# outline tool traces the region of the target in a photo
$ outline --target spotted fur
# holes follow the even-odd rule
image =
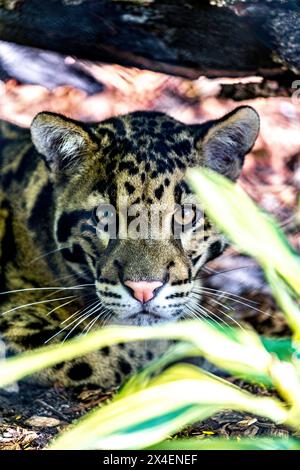
[[[100,204],[112,204],[116,209],[118,220],[122,217],[121,201],[127,200],[130,207],[134,205],[146,207],[157,204],[164,208],[187,204],[196,204],[195,197],[184,179],[188,167],[207,166],[235,180],[241,171],[244,158],[254,144],[259,129],[259,118],[251,107],[241,107],[219,120],[192,126],[185,125],[164,114],[156,112],[136,112],[97,123],[83,124],[53,113],[41,113],[36,116],[29,131],[3,122],[1,130],[0,254],[2,263],[1,282],[4,291],[19,291],[1,296],[0,330],[12,354],[40,346],[49,341],[54,343],[108,323],[145,325],[178,320],[188,316],[195,289],[200,286],[199,271],[206,262],[222,253],[226,245],[225,239],[207,219],[204,212],[178,240],[171,235],[161,239],[111,239],[107,232],[96,229],[95,210]],[[41,383],[50,383],[57,380],[67,385],[92,384],[106,389],[119,384],[123,378],[151,359],[163,349],[164,344],[126,344],[105,349],[78,360],[51,368],[35,377]],[[163,283],[152,300],[143,305],[133,297],[132,292],[124,283],[128,279],[136,281],[159,281]],[[76,311],[86,311],[78,325]]]

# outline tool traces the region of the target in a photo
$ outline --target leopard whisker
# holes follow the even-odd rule
[[[228,318],[234,323],[241,329],[245,331],[245,329],[235,318],[231,316],[226,313],[225,312],[218,309],[218,311],[220,311],[220,313],[224,315]],[[230,326],[229,324],[228,326]]]
[[[225,316],[231,321],[237,325],[240,329],[244,330],[243,326],[234,318],[227,313],[222,310],[218,309],[217,308],[218,312],[219,312]],[[232,326],[225,322],[224,322],[227,326],[231,327]],[[209,310],[205,307],[201,307],[204,308],[206,308],[206,310]],[[222,306],[223,306],[220,302],[219,304]]]
[[[69,274],[55,278],[55,281],[59,281],[67,279],[72,278],[72,277],[76,279],[76,277],[82,274],[84,275],[85,274],[89,273],[89,271],[90,270],[86,269],[82,271],[79,271],[79,272],[75,274],[73,273],[74,274]]]
[[[216,314],[210,310],[204,307],[205,306],[200,306],[199,304],[195,302],[195,307],[204,313],[206,313],[207,316],[216,322],[219,326],[223,328],[221,324],[219,323],[222,323],[226,325],[227,327],[230,326],[225,320],[221,318]],[[212,317],[218,318],[215,320]]]
[[[63,328],[62,328],[48,339],[49,340],[46,340],[44,344],[46,344],[67,329],[72,325],[75,323],[76,324],[75,327],[77,326],[80,319],[84,317],[84,319],[89,317],[88,316],[92,312],[90,311],[84,313],[84,311],[91,307],[87,307],[82,311],[80,312],[80,316],[68,324]],[[68,318],[68,319],[61,323],[62,324],[69,320],[71,318]],[[74,329],[70,330],[73,331],[73,330]],[[71,334],[71,332],[68,333]]]
[[[202,318],[206,317],[205,318],[209,317],[208,313],[203,310],[196,309],[197,305],[193,300],[194,299],[190,299],[190,304],[187,304],[186,306],[195,319],[199,319],[199,317]]]
[[[81,334],[82,335],[87,335],[90,330],[96,322],[99,319],[103,312],[100,312],[95,318],[91,320],[88,324],[83,330]]]
[[[184,309],[183,314],[184,316],[188,315],[187,319],[188,318],[192,318],[198,320],[202,319],[206,320],[208,317],[207,313],[205,312],[198,311],[194,311],[193,306],[194,305],[186,304],[185,308],[189,311],[187,313]]]
[[[207,319],[208,318],[215,323],[221,328],[224,329],[223,325],[219,323],[219,322],[209,315],[209,313],[200,310],[195,312],[193,311],[191,306],[190,305],[186,305],[186,306],[189,311],[190,317],[198,320],[201,318],[203,318]]]
[[[189,319],[190,318],[193,318],[199,320],[201,318],[203,318],[203,314],[201,312],[197,312],[197,314],[193,311],[190,305],[186,305],[188,312],[183,312],[184,315],[188,314]],[[204,316],[207,317],[207,315]]]
[[[212,298],[210,301],[221,306],[223,308],[221,309],[217,309],[219,312],[229,318],[235,323],[242,329],[244,329],[240,323],[233,317],[229,315],[224,311],[223,310],[224,307],[226,310],[235,311],[235,309],[231,308]]]
[[[52,250],[31,260],[28,264],[28,266],[37,261],[50,255],[51,254],[58,252],[64,249],[65,249],[65,247],[62,247],[58,248],[54,250]]]
[[[102,309],[99,314],[93,319],[89,323],[84,329],[82,332],[82,336],[84,333],[84,335],[88,334],[88,332],[92,329],[94,325],[100,317],[104,314],[104,318],[101,320],[104,322],[106,318],[107,318],[110,313],[105,307],[103,307],[103,311]]]
[[[222,294],[223,297],[242,305],[243,305],[260,313],[262,313],[268,316],[272,316],[269,313],[262,310],[246,302],[239,300],[239,298],[234,297],[230,294],[228,294],[223,291],[213,290],[217,292],[210,292],[211,290],[212,289],[206,290],[208,288],[201,288],[201,291],[194,289],[194,292],[200,294],[204,293],[205,294],[209,296],[214,296],[219,297],[218,292]]]
[[[237,303],[240,304],[247,306],[247,307],[265,315],[268,317],[272,317],[273,316],[269,313],[256,308],[254,306],[230,297],[228,296],[223,296],[227,299]],[[231,308],[210,297],[215,295],[215,296],[220,297],[213,293],[206,293],[204,292],[205,295],[207,295],[210,301],[220,305],[228,310],[235,312],[236,310],[235,308]],[[199,295],[199,299],[201,299],[202,295],[201,296],[202,292],[197,292],[196,290],[193,292],[196,296]],[[219,310],[222,314],[226,316],[226,312]],[[234,317],[229,316],[232,320],[234,323],[235,321]],[[244,328],[240,326],[239,324],[240,328]]]
[[[58,290],[52,292],[45,297],[46,298],[50,298],[51,296],[56,294],[61,291],[65,290],[65,288],[61,288],[57,289]],[[86,285],[89,286],[80,290],[86,290],[84,289],[88,290],[89,289],[87,288],[91,286]],[[94,289],[95,285],[93,284],[90,285],[93,286]]]
[[[78,300],[78,297],[75,297],[77,298],[68,301],[54,308],[49,312],[48,312],[46,316],[48,316],[52,313],[61,308],[75,301],[76,300]]]
[[[9,294],[26,292],[30,291],[34,292],[36,291],[49,290],[66,290],[79,289],[83,289],[88,286],[94,286],[94,283],[90,283],[88,284],[84,284],[72,286],[64,287],[59,286],[51,287],[47,287],[29,288],[17,289],[8,291],[0,292],[0,295],[5,295]]]
[[[59,324],[62,325],[69,321],[71,319],[83,313],[90,308],[98,303],[98,299],[97,301],[90,303],[86,306],[79,309],[66,319]]]
[[[223,308],[227,310],[228,310],[232,311],[233,309],[225,305],[221,302],[213,298],[210,298],[209,300],[214,303],[219,305]],[[196,291],[195,294],[198,294]]]
[[[225,298],[246,306],[261,313],[266,313],[262,310],[261,310],[253,305],[250,305],[254,303],[257,304],[257,302],[253,302],[252,300],[249,300],[245,297],[239,296],[241,295],[232,294],[229,292],[224,291],[217,289],[212,289],[205,287],[196,286],[193,290],[195,292],[199,292],[197,293],[209,295],[217,297],[223,297]],[[246,302],[241,301],[246,299]]]
[[[96,312],[100,305],[100,301],[99,304],[94,307],[86,313],[83,317],[82,319],[80,316],[78,320],[74,327],[70,330],[64,338],[62,342],[63,344],[67,339],[78,326],[84,321]],[[64,328],[67,328],[71,325],[68,325]]]
[[[113,313],[110,311],[107,312],[107,313],[101,321],[102,322],[102,326],[105,326],[108,322],[111,317],[112,317]]]
[[[206,266],[202,266],[201,269],[201,271],[204,271],[208,273],[218,273],[218,271],[212,269]]]
[[[246,298],[246,297],[241,296],[227,291],[222,291],[224,290],[210,288],[202,286],[196,286],[196,288],[203,290],[201,291],[206,291],[217,292],[215,293],[230,295],[230,296],[241,300],[245,300],[250,303],[257,304],[257,302]]]
[[[199,275],[197,273],[196,279],[205,279],[210,278],[210,277],[219,275],[234,271],[242,269],[247,269],[253,267],[250,265],[246,266],[243,266],[235,268],[232,268],[220,271],[210,272],[208,275],[204,276],[200,276],[200,272]],[[203,270],[203,267],[200,269]]]
[[[73,298],[76,296],[65,296],[67,297],[63,297],[54,299],[50,299],[39,301],[33,302],[19,306],[13,308],[1,313],[1,315],[4,315],[23,308],[35,305],[42,304],[49,302],[59,301],[62,300],[69,299],[73,297]]]

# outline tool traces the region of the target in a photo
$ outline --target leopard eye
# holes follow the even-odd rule
[[[193,225],[198,222],[198,221],[201,217],[202,212],[194,205],[190,204],[185,204],[180,207],[175,211],[174,215],[174,219],[175,223],[182,226]]]
[[[92,217],[93,223],[97,224],[101,223],[100,224],[104,226],[110,223],[111,219],[115,216],[114,215],[113,211],[112,211],[107,208],[100,208],[98,207],[94,209],[92,213]]]
[[[114,216],[114,213],[108,209],[101,210],[101,209],[97,211],[97,216],[98,222],[102,224],[103,225],[109,224],[111,220]]]

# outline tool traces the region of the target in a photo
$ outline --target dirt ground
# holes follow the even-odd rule
[[[46,110],[64,113],[73,118],[88,121],[99,120],[118,114],[140,109],[154,109],[166,112],[185,122],[194,123],[221,116],[240,104],[252,104],[261,115],[261,133],[252,153],[248,156],[240,183],[251,196],[266,210],[272,213],[283,227],[293,245],[300,251],[300,239],[299,235],[300,217],[297,201],[300,190],[300,103],[288,97],[259,98],[238,102],[220,97],[222,84],[229,81],[201,78],[193,81],[151,72],[115,66],[104,65],[100,66],[89,66],[95,76],[104,86],[103,91],[89,97],[83,92],[70,87],[62,87],[49,91],[40,86],[21,85],[12,80],[0,86],[0,117],[28,127],[32,118],[39,111]],[[56,386],[47,390],[20,382],[18,393],[0,392],[0,450],[23,449],[43,449],[56,433],[60,432],[93,407],[99,406],[109,397],[94,390],[86,390],[80,393]],[[209,265],[209,270],[203,271],[203,280],[209,287],[244,297],[234,302],[220,293],[218,301],[232,308],[234,322],[249,324],[260,333],[266,335],[285,336],[290,333],[282,315],[278,310],[256,262],[230,248],[220,258]],[[289,432],[284,426],[277,426],[265,419],[231,411],[226,411],[188,429],[178,435],[204,438],[217,436],[238,438],[242,436],[288,436]],[[225,310],[217,308],[211,298],[206,298],[206,305],[225,322],[229,321]],[[234,381],[254,393],[269,394],[267,390]],[[252,79],[255,84],[261,80],[257,77]],[[277,84],[270,84],[271,88],[275,89]]]
[[[102,404],[108,397],[95,390],[81,392],[79,395],[72,391],[60,388],[45,389],[22,383],[18,394],[8,394],[0,391],[0,450],[36,450],[45,448],[54,436],[65,429],[74,421],[91,409]],[[239,438],[243,436],[247,437],[262,436],[287,437],[291,434],[288,429],[283,426],[277,426],[267,419],[233,411],[224,411],[204,421],[186,429],[177,435],[181,438],[192,437],[202,439],[209,438],[213,436]],[[248,385],[247,389],[253,392],[259,391]],[[259,389],[260,393],[269,393]]]

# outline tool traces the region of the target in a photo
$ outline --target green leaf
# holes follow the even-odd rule
[[[213,437],[215,438],[181,439],[176,439],[165,441],[150,448],[152,450],[228,450],[300,450],[300,441],[292,438],[270,438],[266,437],[258,438],[242,438],[237,440]]]
[[[190,365],[175,365],[151,381],[146,388],[114,400],[104,407],[89,414],[81,419],[75,427],[60,437],[52,444],[51,449],[137,449],[147,447],[166,438],[177,430],[197,420],[202,420],[224,408],[242,410],[252,413],[260,414],[277,422],[284,422],[288,416],[287,411],[280,401],[274,398],[264,397],[256,397],[223,380]]]
[[[293,299],[292,294],[286,285],[283,281],[273,269],[266,267],[265,272],[267,279],[273,291],[276,300],[278,304],[282,309],[292,330],[295,332],[294,337],[295,342],[300,340],[300,312],[299,307]]]
[[[152,327],[122,327],[111,326],[92,333],[84,337],[77,337],[63,344],[46,346],[13,358],[0,361],[0,388],[5,386],[35,372],[60,362],[67,361],[105,347],[122,342],[139,341],[153,339],[175,339],[190,344],[196,354],[202,355],[217,366],[244,377],[253,378],[267,383],[269,379],[269,369],[272,358],[262,345],[258,336],[251,331],[230,329],[226,331],[201,320],[173,323]]]
[[[198,196],[212,220],[224,231],[238,247],[257,259],[261,265],[271,267],[286,280],[293,290],[300,295],[300,261],[299,256],[289,245],[281,230],[277,226],[276,221],[270,216],[260,210],[240,187],[219,174],[207,169],[193,169],[188,172],[188,182]]]
[[[264,337],[264,336],[260,338],[264,346],[269,353],[275,354],[281,360],[287,361],[291,359],[297,350],[296,346],[295,346],[290,338]]]

